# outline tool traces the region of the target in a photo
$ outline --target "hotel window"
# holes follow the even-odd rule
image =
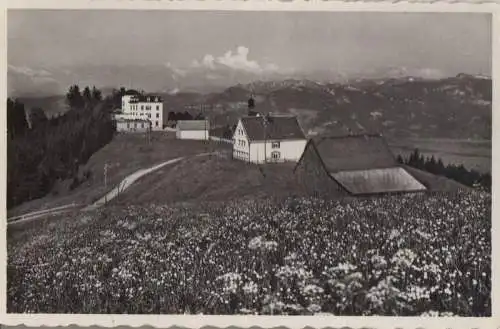
[[[280,153],[276,151],[274,153],[273,151],[271,155],[272,159],[276,160],[280,158]]]
[[[130,123],[127,123],[127,129],[130,129]]]
[[[144,110],[144,105],[141,105],[141,110]]]
[[[156,109],[159,110],[159,105],[156,105]]]
[[[151,118],[151,113],[148,113],[148,118]]]
[[[273,150],[275,148],[280,148],[280,142],[273,142],[272,145]]]
[[[159,122],[157,120],[156,122],[156,127],[160,126],[159,125]]]
[[[156,113],[156,118],[159,118],[159,113]]]

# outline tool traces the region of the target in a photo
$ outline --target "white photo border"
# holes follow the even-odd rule
[[[313,327],[318,328],[440,328],[500,328],[500,245],[499,240],[500,223],[495,220],[500,214],[496,206],[500,201],[497,191],[500,181],[495,173],[500,169],[499,147],[498,143],[500,134],[494,127],[500,127],[499,117],[496,113],[499,109],[499,87],[496,82],[500,75],[500,25],[499,6],[487,1],[480,1],[473,4],[460,2],[450,3],[439,1],[433,3],[385,2],[365,2],[302,0],[284,2],[273,0],[257,0],[253,1],[235,0],[184,0],[40,0],[9,0],[2,8],[0,15],[0,31],[3,36],[0,47],[0,58],[3,58],[0,65],[0,93],[2,100],[0,107],[1,112],[6,114],[7,40],[7,9],[74,9],[177,10],[246,11],[346,11],[391,12],[461,12],[492,13],[492,76],[493,84],[492,121],[492,222],[492,317],[474,318],[452,317],[448,318],[357,316],[259,316],[155,315],[103,315],[57,314],[6,314],[6,265],[7,261],[6,240],[6,208],[2,209],[0,220],[0,283],[0,323],[9,326],[23,326],[30,327],[75,325],[79,327],[97,326],[110,328],[118,326],[133,327],[151,326],[158,328],[180,327],[189,328],[214,327],[222,328],[231,327],[247,328],[251,327],[270,328],[280,327],[295,328]],[[1,170],[6,174],[6,134],[1,134],[0,141],[5,154],[0,161]],[[2,175],[0,179],[2,186],[0,193],[1,200],[6,200],[6,175]],[[6,132],[6,116],[2,114],[0,123]]]

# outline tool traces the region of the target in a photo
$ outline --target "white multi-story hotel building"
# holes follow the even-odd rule
[[[163,101],[161,97],[156,95],[144,95],[137,92],[132,92],[128,91],[126,95],[122,96],[122,100],[121,113],[114,116],[118,120],[146,120],[150,121],[152,130],[163,130]]]

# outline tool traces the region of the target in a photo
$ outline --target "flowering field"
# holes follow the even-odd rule
[[[76,215],[42,227],[34,227],[22,232],[8,232],[8,312],[85,313],[193,313],[216,314],[300,314],[332,313],[338,315],[438,315],[485,316],[491,315],[491,195],[482,193],[461,192],[453,194],[428,194],[359,199],[329,200],[298,198],[279,201],[237,200],[223,203],[187,204],[142,207],[110,208],[94,213]]]

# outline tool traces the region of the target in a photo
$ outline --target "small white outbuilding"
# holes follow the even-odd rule
[[[176,139],[199,140],[209,140],[209,131],[210,129],[208,120],[178,120],[176,127]]]

